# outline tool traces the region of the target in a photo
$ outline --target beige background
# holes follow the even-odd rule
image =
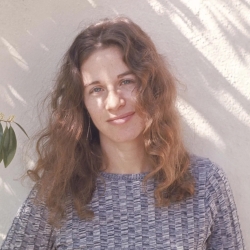
[[[182,84],[179,89],[179,100],[178,104],[183,120],[183,126],[186,142],[191,151],[197,154],[208,157],[219,164],[225,171],[231,184],[236,202],[247,249],[250,249],[250,218],[249,214],[250,200],[250,165],[249,161],[250,137],[250,20],[250,0],[171,0],[76,0],[72,1],[60,0],[45,0],[41,1],[27,0],[0,0],[0,111],[7,116],[15,113],[17,122],[21,123],[30,135],[39,127],[37,107],[38,102],[52,86],[60,59],[78,32],[86,25],[101,18],[123,14],[131,18],[147,31],[152,37],[160,51],[169,61]],[[23,148],[27,143],[25,136],[16,128],[19,143],[17,156],[7,169],[0,163],[0,244],[4,238],[15,214],[27,195],[31,187],[29,183],[24,186],[17,179],[27,166],[31,166],[34,159],[30,159],[28,164],[24,164],[21,159]]]

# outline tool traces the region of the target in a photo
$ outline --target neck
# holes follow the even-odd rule
[[[143,140],[134,142],[117,143],[109,140],[105,140],[105,142],[101,139],[101,147],[103,152],[106,159],[104,167],[104,171],[111,173],[124,174],[135,174],[144,172],[148,172],[150,170],[149,161],[144,148]]]

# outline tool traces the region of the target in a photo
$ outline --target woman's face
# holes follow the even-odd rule
[[[99,131],[101,143],[105,143],[105,141],[110,140],[114,142],[126,142],[140,140],[142,139],[142,134],[145,124],[142,118],[137,113],[135,109],[135,104],[137,80],[136,77],[129,69],[122,59],[122,54],[119,48],[115,46],[97,50],[81,65],[81,70],[84,86],[84,102],[93,122]]]

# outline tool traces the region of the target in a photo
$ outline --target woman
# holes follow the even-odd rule
[[[90,26],[78,35],[66,54],[53,91],[51,95],[51,115],[48,126],[42,133],[37,143],[38,160],[35,168],[27,173],[37,183],[19,211],[3,244],[2,249],[244,249],[240,228],[232,195],[227,181],[222,171],[207,159],[189,155],[183,144],[180,132],[178,113],[175,108],[176,93],[175,80],[164,63],[151,40],[137,25],[127,18],[108,19]]]

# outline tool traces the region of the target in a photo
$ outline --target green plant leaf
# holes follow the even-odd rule
[[[3,158],[3,149],[2,151],[3,145],[2,147],[3,143],[2,144],[3,140],[3,128],[1,122],[0,123],[0,164],[2,162]]]
[[[1,150],[0,153],[0,164],[2,162],[3,158],[3,150]]]
[[[1,122],[0,123],[0,137],[3,133],[3,128]]]
[[[2,141],[3,145],[3,150],[6,151],[8,150],[9,144],[9,128],[6,124],[5,130],[4,128],[3,139],[3,143]]]
[[[17,144],[16,136],[14,131],[12,127],[11,126],[8,128],[8,132],[6,132],[6,138],[4,138],[4,155],[3,159],[5,167],[6,167],[10,164],[14,157],[16,152]],[[5,142],[6,139],[6,144]]]
[[[24,132],[24,134],[29,138],[28,134],[26,132],[22,127],[21,125],[16,122],[12,121]]]
[[[4,130],[3,136],[2,147],[2,152],[4,163],[4,164],[6,168],[5,161],[4,159],[7,158],[8,153],[9,141],[9,128],[6,124],[6,126]]]

